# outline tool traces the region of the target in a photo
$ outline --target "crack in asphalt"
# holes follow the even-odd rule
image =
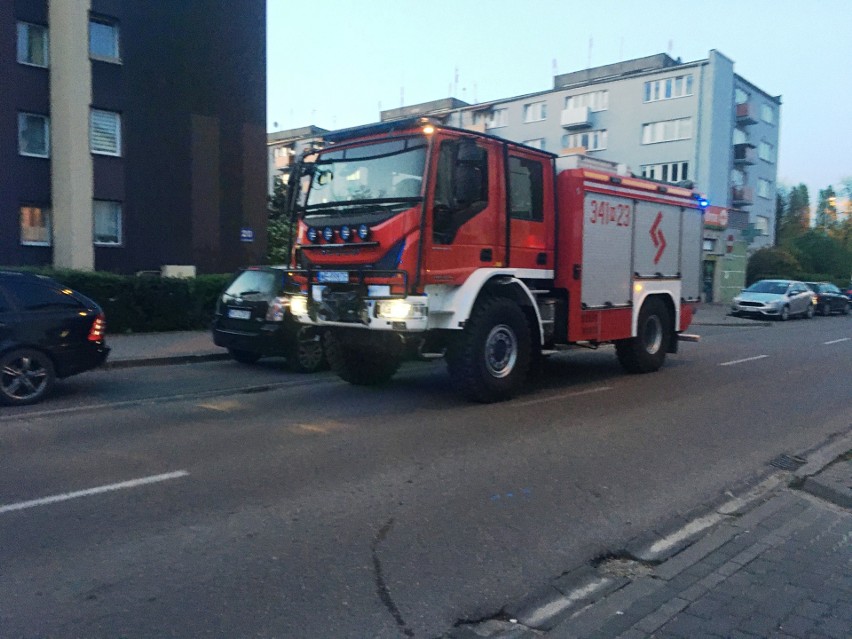
[[[393,599],[384,577],[383,569],[381,561],[378,555],[378,547],[386,538],[394,524],[394,518],[390,518],[378,532],[370,546],[375,575],[375,582],[378,596],[393,617],[405,636],[410,637],[414,636],[413,630],[408,627]]]

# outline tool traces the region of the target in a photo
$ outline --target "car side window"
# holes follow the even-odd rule
[[[73,295],[69,289],[61,289],[45,284],[28,281],[13,281],[6,283],[6,289],[21,311],[46,311],[75,309],[84,307]]]

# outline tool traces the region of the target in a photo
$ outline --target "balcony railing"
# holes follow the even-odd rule
[[[749,143],[734,144],[734,164],[746,164],[748,165],[755,164],[757,160],[757,155],[754,146]]]
[[[736,119],[738,125],[748,125],[755,124],[757,121],[753,106],[749,103],[736,104]]]
[[[749,187],[741,186],[734,186],[732,189],[732,205],[736,208],[744,206],[748,206],[752,204],[754,200],[753,189]]]
[[[588,127],[592,125],[591,118],[591,109],[587,106],[562,109],[561,115],[561,126],[567,129],[578,129]]]

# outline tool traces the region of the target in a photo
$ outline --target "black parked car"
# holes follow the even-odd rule
[[[105,318],[102,310],[95,302],[47,277],[11,271],[0,271],[0,403],[8,405],[23,405],[40,401],[51,389],[56,378],[63,378],[95,368],[105,362],[110,349],[104,344]]]
[[[828,282],[806,282],[806,284],[816,295],[816,308],[820,314],[827,316],[834,312],[839,312],[845,315],[849,312],[850,301],[846,294],[833,284]]]
[[[253,363],[265,356],[285,356],[291,369],[300,372],[312,372],[326,367],[326,362],[321,333],[313,327],[301,325],[289,313],[289,301],[284,295],[288,280],[286,267],[251,267],[239,272],[219,298],[212,325],[213,341],[218,346],[225,347],[235,360],[244,363]]]

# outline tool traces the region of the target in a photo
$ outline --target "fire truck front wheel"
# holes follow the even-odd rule
[[[325,335],[325,355],[332,369],[342,379],[354,385],[369,386],[381,384],[390,380],[399,368],[402,357],[402,347],[398,336],[391,334],[378,336],[370,335],[371,339],[359,339],[360,335],[342,331],[328,330]]]
[[[457,336],[447,351],[447,362],[450,375],[457,388],[470,399],[485,403],[509,399],[523,387],[529,369],[531,354],[531,335],[525,315],[515,302],[506,298],[488,297],[477,303],[461,334]]]
[[[637,326],[637,335],[632,338],[617,341],[615,345],[618,359],[624,369],[630,373],[642,373],[653,372],[659,369],[665,360],[672,334],[670,314],[665,304],[660,300],[652,297],[646,300],[639,314]]]

